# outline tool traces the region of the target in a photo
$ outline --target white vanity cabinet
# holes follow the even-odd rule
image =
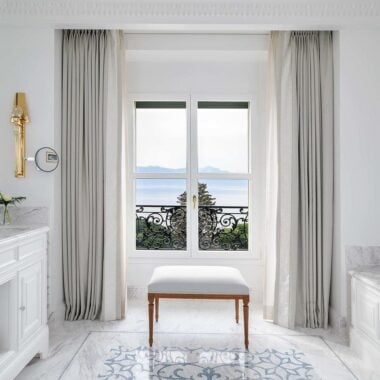
[[[370,268],[358,270],[350,272],[351,276],[351,317],[350,344],[362,360],[371,368],[380,374],[379,366],[380,360],[380,266],[375,266]]]
[[[28,363],[38,353],[42,358],[48,354],[47,300],[47,241],[48,227],[37,228],[7,227],[0,227],[0,380],[13,379]]]

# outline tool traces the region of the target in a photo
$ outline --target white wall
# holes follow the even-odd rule
[[[60,145],[57,140],[56,123],[56,108],[55,87],[56,81],[55,74],[56,36],[53,29],[21,28],[0,28],[0,49],[1,53],[0,64],[0,124],[1,128],[0,141],[0,190],[13,195],[24,195],[27,199],[22,206],[44,206],[49,207],[50,223],[49,267],[50,301],[50,311],[54,311],[62,301],[62,290],[60,266],[61,260],[60,245],[58,236],[60,228],[58,215],[59,207],[58,196],[60,192],[55,182],[59,176],[59,171],[52,173],[37,172],[33,163],[27,163],[26,178],[14,178],[14,141],[12,127],[9,120],[15,92],[20,91],[25,92],[29,108],[30,120],[26,127],[26,156],[33,156],[38,148],[44,146],[53,146],[59,151]]]
[[[339,187],[337,195],[340,213],[339,242],[336,247],[333,276],[333,299],[334,305],[341,316],[346,316],[346,295],[345,247],[354,245],[363,246],[380,246],[380,48],[380,30],[342,30],[336,36],[336,41],[339,46],[336,62],[337,66],[336,79],[338,93],[336,94],[337,128],[337,160],[339,165],[336,172]]]
[[[257,206],[255,218],[257,222],[254,233],[262,237],[264,230],[264,211],[261,206],[265,203],[265,142],[267,58],[267,36],[258,36],[164,35],[159,36],[141,35],[130,35],[127,39],[127,85],[129,93],[165,94],[172,93],[218,95],[239,95],[244,94],[253,95],[255,118],[253,127],[255,140],[253,151],[253,170],[255,174],[256,192],[254,202]],[[229,259],[150,259],[130,258],[128,268],[128,286],[145,287],[154,268],[159,265],[168,264],[181,264],[230,265],[239,268],[249,284],[255,291],[255,302],[260,302],[262,298],[263,266],[262,243],[258,242],[256,249],[261,258],[245,260],[233,258]]]
[[[340,36],[340,90],[341,157],[342,167],[342,213],[344,241],[346,245],[380,245],[380,103],[380,31],[373,30],[369,31],[341,31]]]
[[[333,303],[338,315],[345,316],[346,310],[345,245],[380,245],[380,149],[379,145],[380,137],[380,30],[365,31],[345,29],[336,34],[336,108],[337,114],[336,157],[339,164],[337,171],[337,195],[338,229],[333,276]],[[0,84],[0,191],[27,196],[26,206],[49,206],[52,226],[50,257],[51,289],[51,310],[57,309],[62,301],[60,235],[60,177],[59,172],[52,174],[39,173],[28,163],[26,179],[16,179],[13,175],[13,137],[9,118],[15,91],[26,91],[31,120],[27,127],[27,154],[32,155],[39,146],[50,145],[60,150],[60,130],[53,127],[59,125],[59,70],[60,53],[59,36],[53,29],[19,28],[0,28]],[[141,42],[129,39],[131,49],[128,64],[128,87],[130,92],[242,93],[255,93],[259,108],[265,110],[265,93],[266,64],[261,43],[253,44],[249,40],[237,42],[229,38],[223,46],[220,41],[212,47],[207,38],[201,42],[189,42],[181,49],[174,43],[154,50],[150,42],[142,48]],[[143,287],[156,263],[147,262],[141,259],[131,259],[129,265],[129,284]],[[238,264],[252,287],[260,288],[262,279],[262,261],[250,262],[242,261]],[[258,146],[255,160],[257,172],[263,165],[259,157],[265,156]],[[259,188],[258,202],[263,202],[265,194],[263,188]],[[264,125],[265,112],[260,119],[260,126]],[[252,51],[246,47],[250,45],[255,46]],[[157,49],[161,50],[158,59]]]

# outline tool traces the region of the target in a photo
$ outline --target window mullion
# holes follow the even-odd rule
[[[198,187],[197,182],[198,162],[197,151],[198,153],[197,144],[197,102],[191,98],[190,107],[190,143],[189,147],[190,151],[190,193],[188,199],[188,203],[189,213],[191,217],[190,232],[189,238],[190,240],[190,250],[192,257],[194,254],[198,249]],[[197,201],[194,208],[193,201],[193,197],[195,194],[197,198]]]

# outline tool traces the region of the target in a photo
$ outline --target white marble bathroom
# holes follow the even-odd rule
[[[185,379],[226,380],[281,379],[380,379],[380,102],[380,2],[376,0],[32,0],[0,0],[0,279],[0,380]]]

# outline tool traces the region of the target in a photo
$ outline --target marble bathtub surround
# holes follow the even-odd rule
[[[345,248],[346,266],[346,271],[347,303],[347,317],[348,321],[347,325],[349,326],[351,321],[351,277],[350,272],[360,270],[364,268],[367,268],[380,265],[380,246],[348,246]],[[346,332],[348,335],[348,328]]]
[[[347,246],[345,250],[346,256],[346,271],[348,272],[356,269],[360,267],[370,266],[375,265],[380,265],[380,246]]]
[[[107,363],[119,349],[135,350],[142,346],[139,355],[146,355],[147,337],[147,315],[146,298],[138,300],[129,300],[126,320],[112,322],[90,321],[57,321],[50,323],[50,353],[48,359],[43,361],[35,360],[18,376],[16,380],[93,379],[100,375],[106,375],[108,368]],[[163,347],[178,348],[180,355],[194,350],[210,362],[210,351],[226,350],[227,358],[234,349],[239,353],[242,348],[241,338],[243,326],[233,321],[234,305],[228,301],[192,301],[191,309],[185,300],[161,300],[162,313],[159,322],[155,325],[156,337],[153,349],[162,352]],[[347,347],[331,341],[331,336],[322,337],[317,335],[307,335],[311,332],[289,330],[262,319],[262,309],[253,305],[250,321],[251,340],[250,353],[280,352],[280,356],[289,352],[289,356],[301,354],[300,360],[313,368],[310,379],[338,380],[363,379],[371,379],[371,371],[363,366]],[[219,379],[223,380],[231,368],[227,367]],[[313,329],[314,334],[320,334]]]
[[[362,282],[367,284],[379,291],[380,291],[380,265],[373,265],[375,266],[370,266],[358,267],[355,271],[351,271],[350,274],[354,277],[360,279]]]
[[[380,265],[358,267],[356,270],[350,271],[351,279],[351,305],[350,346],[357,354],[368,366],[377,370],[377,378],[380,378],[380,370],[378,365],[380,360],[380,338],[379,334],[380,318],[379,314],[380,302]]]

